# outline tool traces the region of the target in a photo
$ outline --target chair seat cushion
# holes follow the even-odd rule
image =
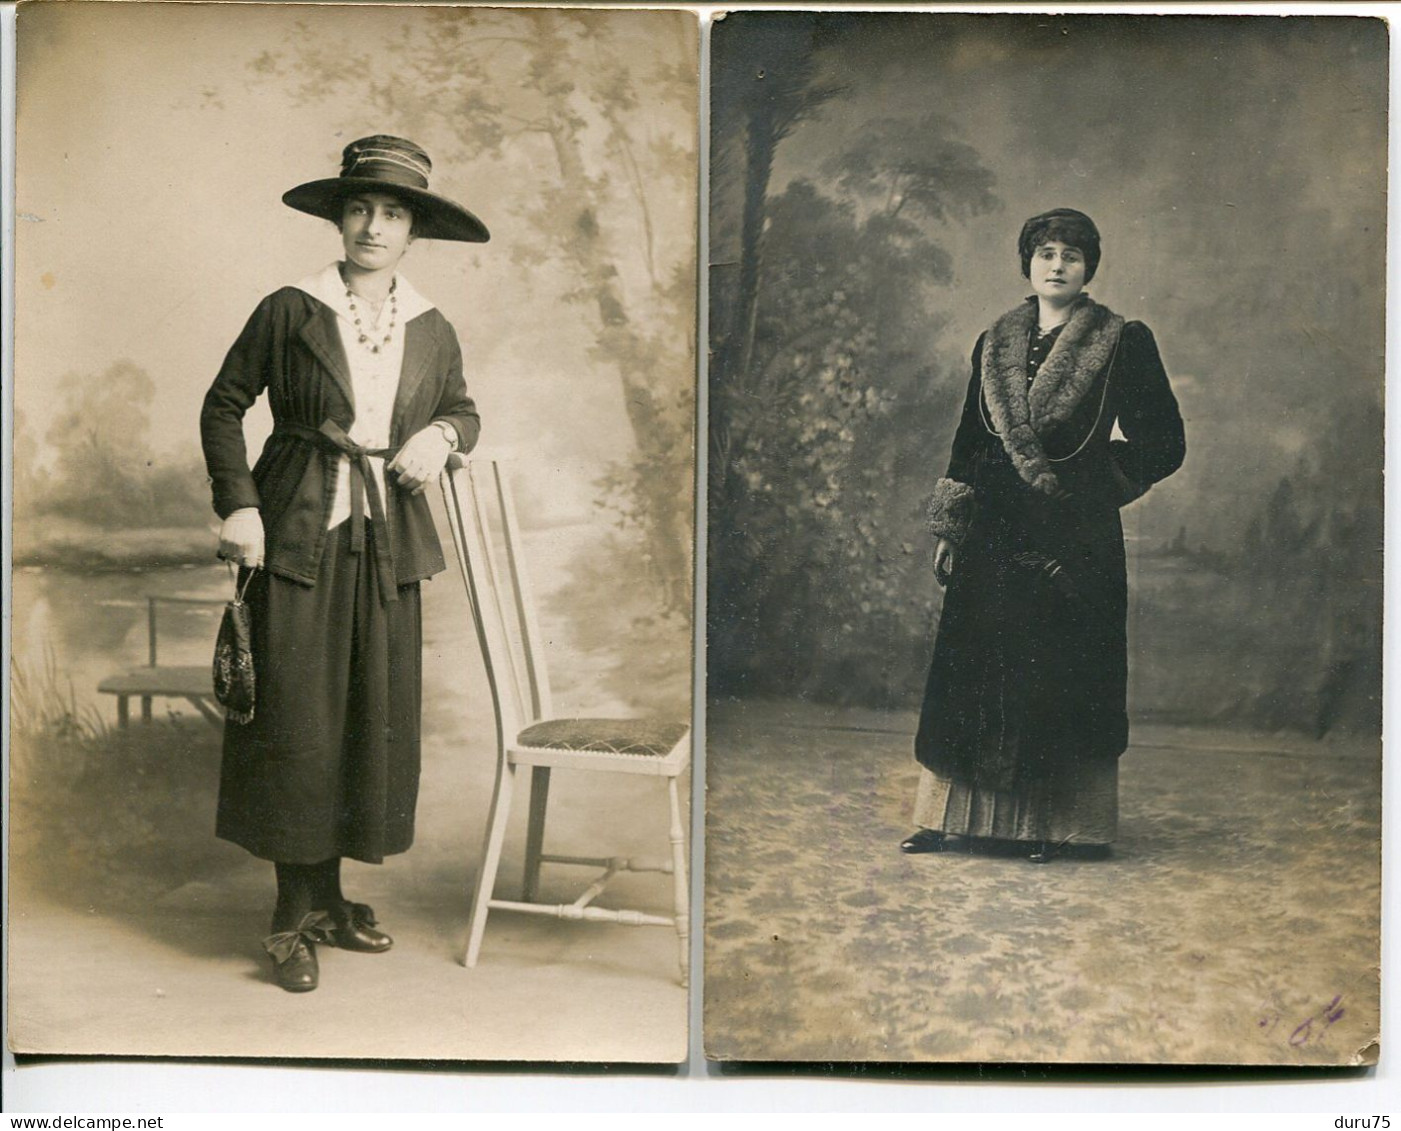
[[[566,718],[541,721],[527,728],[518,735],[516,744],[527,747],[610,753],[643,757],[660,757],[666,755],[688,731],[688,724],[653,718],[624,719],[587,718]]]

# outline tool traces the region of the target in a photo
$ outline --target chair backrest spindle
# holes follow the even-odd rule
[[[441,481],[454,546],[466,588],[494,702],[500,741],[508,742],[528,725],[548,716],[550,704],[548,682],[537,651],[540,638],[519,550],[519,538],[510,493],[496,461],[454,459]]]
[[[444,473],[440,480],[455,552],[464,585],[492,699],[498,757],[504,759],[509,724],[506,716],[506,707],[492,657],[498,652],[484,610],[479,574],[477,563],[481,561],[481,551],[468,545],[476,536],[476,523],[465,520],[471,512],[471,500],[463,496],[470,494],[470,483],[464,470],[461,474]]]
[[[510,690],[513,697],[514,713],[524,726],[536,720],[528,663],[525,656],[524,629],[516,612],[518,603],[513,593],[512,577],[502,560],[499,544],[507,540],[508,534],[502,527],[500,513],[494,513],[496,468],[494,461],[469,461],[468,470],[472,485],[473,510],[480,539],[494,618],[502,628],[504,656],[500,662],[505,664],[511,676]]]
[[[529,576],[522,565],[520,552],[521,542],[512,492],[499,464],[492,462],[491,469],[502,522],[503,540],[521,632],[523,657],[532,710],[537,719],[553,717],[553,705],[547,670],[538,650],[542,643]]]

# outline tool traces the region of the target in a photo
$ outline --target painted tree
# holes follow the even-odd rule
[[[101,528],[117,529],[147,526],[204,526],[208,520],[208,498],[201,460],[192,446],[158,458],[152,451],[150,413],[155,397],[155,383],[146,371],[129,361],[117,361],[99,376],[71,371],[59,380],[54,393],[61,403],[46,432],[46,444],[56,457],[51,472],[28,469],[17,483],[16,499],[32,513],[56,515]],[[16,428],[16,463],[25,450],[38,450],[26,428]]]
[[[653,220],[654,202],[668,194],[695,195],[686,124],[694,122],[695,64],[691,34],[683,20],[659,19],[646,23],[651,37],[637,37],[638,15],[568,10],[421,8],[372,54],[364,51],[350,31],[328,34],[324,26],[252,61],[251,72],[262,81],[292,83],[297,101],[327,107],[344,100],[362,121],[366,103],[454,163],[510,161],[536,174],[522,179],[512,200],[498,203],[520,221],[509,255],[525,270],[547,269],[563,280],[562,297],[588,322],[592,360],[617,374],[637,456],[619,463],[606,480],[624,520],[640,527],[662,599],[669,609],[682,612],[688,606],[693,402],[694,268],[687,245],[661,244]]]
[[[965,219],[990,210],[997,202],[993,191],[994,175],[983,164],[978,151],[958,138],[955,124],[943,115],[932,113],[919,118],[886,117],[869,122],[854,141],[826,163],[824,171],[835,179],[836,187],[847,197],[863,201],[893,221],[902,216],[927,225]]]
[[[716,369],[724,382],[744,385],[750,378],[757,318],[768,203],[774,157],[780,143],[843,89],[842,84],[820,81],[816,43],[820,16],[794,14],[782,21],[731,14],[716,32],[713,74],[712,177],[736,177],[743,186],[735,296],[714,336]]]
[[[901,703],[923,663],[932,592],[920,526],[921,504],[933,482],[934,451],[945,451],[966,382],[965,366],[943,364],[939,291],[952,279],[952,265],[940,237],[948,224],[995,207],[991,174],[946,121],[932,117],[919,121],[875,120],[806,177],[764,194],[763,253],[757,257],[752,326],[744,326],[746,297],[735,300],[732,323],[748,341],[730,353],[718,344],[711,388],[709,667],[713,689],[721,693],[795,693],[874,704]],[[753,198],[732,193],[726,199],[735,212],[747,212]]]

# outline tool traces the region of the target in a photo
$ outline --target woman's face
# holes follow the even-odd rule
[[[1056,240],[1050,240],[1037,247],[1030,259],[1029,275],[1034,291],[1039,297],[1055,306],[1063,306],[1074,300],[1084,288],[1086,271],[1085,257],[1079,249]]]
[[[367,193],[346,198],[342,212],[341,233],[347,261],[365,271],[393,270],[412,241],[412,211],[400,200],[391,194]]]

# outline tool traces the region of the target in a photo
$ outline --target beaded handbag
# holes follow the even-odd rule
[[[248,569],[241,586],[236,586],[235,597],[226,604],[216,640],[213,662],[213,686],[216,699],[224,707],[226,721],[238,724],[249,724],[254,718],[256,680],[251,649],[252,625],[251,612],[242,598],[256,570]]]

